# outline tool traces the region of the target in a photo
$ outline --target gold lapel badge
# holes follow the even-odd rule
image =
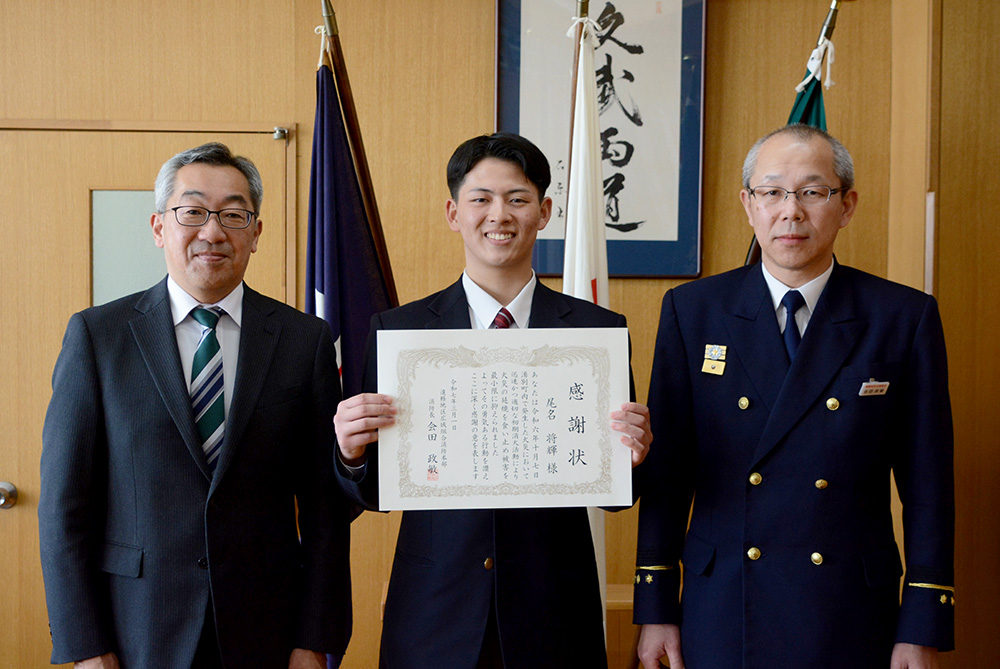
[[[710,374],[721,375],[724,373],[727,346],[714,344],[707,344],[705,348],[705,358],[701,372]]]

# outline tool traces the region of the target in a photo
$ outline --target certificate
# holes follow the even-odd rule
[[[629,400],[628,334],[626,328],[571,328],[551,329],[378,331],[378,392],[393,396],[399,411],[395,426],[379,429],[379,495],[381,510],[631,505],[631,451],[620,442],[620,434],[612,430],[609,413]]]

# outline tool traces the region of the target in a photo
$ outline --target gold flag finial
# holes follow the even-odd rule
[[[325,31],[328,36],[332,36],[338,34],[338,31],[335,14],[331,4],[329,0],[321,0],[323,7],[323,14]]]

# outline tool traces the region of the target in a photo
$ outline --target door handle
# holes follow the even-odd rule
[[[17,489],[12,483],[4,481],[0,481],[0,508],[7,509],[15,506],[18,496]]]

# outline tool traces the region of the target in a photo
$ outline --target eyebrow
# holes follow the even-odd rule
[[[496,191],[485,187],[480,187],[476,188],[470,188],[469,193],[485,193],[493,195],[497,194]],[[516,187],[518,188],[511,189],[505,192],[504,195],[508,195],[520,193],[531,193],[531,189],[524,187]]]
[[[246,198],[241,194],[232,194],[222,200],[225,203],[240,203],[245,205],[249,203]],[[191,196],[204,198],[206,196],[204,192],[192,189],[190,189],[181,193],[181,198]]]
[[[825,175],[816,174],[806,175],[804,179],[807,183],[807,185],[819,185],[820,181],[825,178]],[[762,182],[784,179],[785,175],[777,175],[771,174],[769,175],[765,175],[761,177]]]

